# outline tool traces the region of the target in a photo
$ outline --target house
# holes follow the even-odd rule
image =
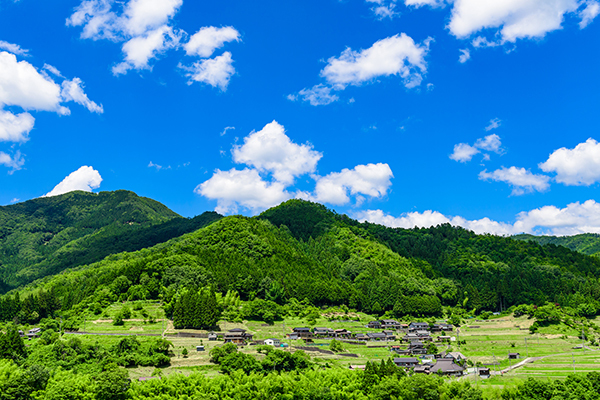
[[[430,369],[430,373],[436,373],[444,375],[458,376],[462,376],[464,372],[465,368],[455,363],[453,359],[446,358],[442,358],[437,360],[436,364],[433,365]]]
[[[419,366],[415,366],[413,370],[414,373],[419,373],[430,374],[430,370],[431,366],[429,365],[417,365]]]
[[[460,361],[466,360],[466,358],[462,353],[458,352],[449,352],[443,357],[446,359],[451,359],[457,362],[462,362]]]
[[[349,331],[345,329],[337,329],[335,330],[334,331],[334,336],[337,338],[349,338],[352,336],[352,332]]]
[[[380,321],[371,321],[367,324],[367,328],[377,329],[381,329],[382,327],[382,325]]]
[[[334,331],[333,330],[332,328],[319,327],[315,327],[313,330],[313,334],[316,336],[324,337],[328,337],[333,336]]]
[[[366,334],[362,333],[359,333],[355,334],[355,339],[358,340],[362,340],[366,341],[370,339],[369,338]]]
[[[423,337],[430,336],[430,335],[429,331],[425,330],[416,330],[415,333],[418,337]]]
[[[413,333],[410,333],[406,335],[402,338],[402,340],[407,342],[416,341],[420,339],[417,335]]]
[[[425,322],[411,322],[408,327],[409,331],[425,330],[429,330],[429,324]]]
[[[489,368],[479,368],[479,375],[482,376],[490,376],[491,373]]]
[[[34,328],[30,330],[29,331],[25,336],[30,340],[34,338],[39,338],[41,334],[41,328]]]
[[[201,346],[196,346],[196,348],[197,352],[201,352],[205,351],[205,349],[203,345],[199,345]]]
[[[384,333],[380,332],[374,332],[372,333],[367,333],[369,340],[376,340],[381,341],[381,340],[385,341],[388,340],[386,335]]]
[[[211,341],[216,341],[218,338],[217,334],[214,332],[210,332],[208,335],[208,340]]]
[[[280,347],[281,343],[279,339],[273,338],[268,339],[264,340],[264,344],[276,347]]]
[[[380,321],[383,328],[394,329],[398,329],[402,326],[401,325],[398,321],[394,320],[383,320],[381,321]]]
[[[306,327],[295,327],[297,328],[293,328],[293,333],[295,333],[296,334],[298,338],[304,339],[309,338],[313,338],[314,334],[310,331],[310,328]],[[290,339],[292,338],[290,335]]]
[[[383,331],[383,332],[386,336],[386,340],[389,340],[394,341],[396,339],[394,331],[386,330]]]
[[[419,363],[417,358],[394,358],[393,361],[396,365],[396,366],[400,367],[409,368],[415,367],[420,364]]]
[[[511,359],[519,359],[520,357],[520,353],[509,353],[508,358]]]
[[[453,331],[454,327],[452,324],[439,324],[440,327],[442,331],[448,332],[449,331]]]
[[[437,341],[442,342],[450,342],[451,340],[451,336],[446,336],[442,335],[437,337]]]
[[[235,328],[231,330],[224,334],[224,339],[225,343],[244,344],[248,341],[252,340],[253,336],[252,334],[246,333],[246,330],[239,328]]]

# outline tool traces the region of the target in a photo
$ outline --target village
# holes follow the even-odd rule
[[[365,345],[369,342],[400,342],[400,345],[394,344],[387,346],[392,354],[393,362],[399,367],[417,373],[429,374],[433,373],[446,376],[461,376],[466,373],[468,365],[468,359],[460,352],[448,351],[438,351],[437,345],[449,344],[457,341],[457,337],[452,335],[461,332],[452,325],[445,323],[430,324],[425,322],[419,322],[401,323],[395,320],[386,319],[370,321],[364,328],[382,330],[378,332],[354,333],[344,328],[335,329],[327,327],[297,327],[291,328],[291,332],[286,334],[285,339],[279,338],[269,338],[262,340],[255,340],[253,334],[242,328],[234,328],[222,333],[212,332],[208,334],[209,341],[223,340],[224,343],[232,343],[240,346],[267,345],[285,349],[289,349],[292,342],[295,348],[305,348],[314,345],[315,340],[334,340],[354,345]],[[491,373],[488,367],[477,368],[477,374],[483,378],[489,377]],[[358,365],[350,364],[349,369],[364,369],[366,365]],[[516,353],[508,357],[519,358],[520,354]],[[203,347],[197,350],[204,351]]]

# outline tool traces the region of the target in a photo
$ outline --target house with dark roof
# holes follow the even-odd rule
[[[436,373],[444,375],[457,376],[462,376],[465,370],[465,368],[455,363],[453,359],[441,358],[443,359],[438,359],[436,363],[430,368],[430,373]]]
[[[356,340],[368,341],[369,339],[369,338],[366,334],[362,333],[358,333],[354,335]]]
[[[345,329],[337,329],[335,330],[334,331],[334,336],[337,338],[349,338],[352,336],[352,332],[349,331]]]
[[[394,358],[393,361],[398,367],[410,368],[415,367],[420,364],[417,358]]]
[[[381,332],[372,332],[368,333],[367,334],[369,340],[387,341],[387,335]]]
[[[249,333],[246,333],[246,330],[239,328],[235,328],[230,330],[224,334],[224,342],[227,343],[242,344],[246,344],[247,341],[252,341],[253,335]]]
[[[393,329],[398,329],[402,326],[401,325],[398,321],[394,320],[381,320],[380,323],[381,321],[382,328]]]
[[[367,328],[377,329],[381,329],[382,327],[382,325],[380,321],[371,321],[367,324]]]
[[[314,335],[308,327],[295,327],[297,328],[293,328],[293,333],[296,334],[297,338],[304,339],[311,339],[315,336]],[[292,339],[292,335],[289,335],[290,339]]]
[[[429,324],[425,322],[411,322],[408,327],[409,331],[426,330],[428,331],[430,328],[429,329]]]

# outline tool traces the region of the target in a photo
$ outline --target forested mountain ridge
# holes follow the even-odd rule
[[[97,194],[77,191],[58,196],[35,199],[13,205],[0,207],[0,293],[10,289],[75,266],[96,262],[111,254],[145,248],[197,229],[221,217],[215,213],[206,213],[193,219],[183,218],[157,201],[139,196],[132,192],[120,190],[113,192],[101,192]]]
[[[553,244],[553,245],[566,247],[572,250],[580,252],[584,254],[591,255],[600,254],[600,234],[592,233],[587,233],[585,234],[581,234],[570,236],[536,236],[528,234],[523,234],[512,236],[512,238],[517,240],[532,241],[542,245]]]
[[[40,281],[22,291],[30,305],[15,298],[5,298],[3,319],[13,319],[21,309],[23,319],[36,305],[35,296],[50,292],[63,312],[73,309],[73,316],[86,307],[103,307],[117,300],[161,299],[169,311],[180,295],[188,290],[204,288],[223,294],[231,292],[247,301],[258,299],[281,305],[298,300],[317,305],[344,305],[373,314],[409,315],[439,315],[444,307],[494,311],[521,304],[543,304],[548,301],[593,315],[600,311],[600,260],[562,247],[474,233],[448,224],[425,229],[394,229],[368,223],[362,223],[331,211],[322,205],[300,200],[290,200],[255,217],[230,216],[190,233],[139,251],[114,254],[97,263],[86,265]]]

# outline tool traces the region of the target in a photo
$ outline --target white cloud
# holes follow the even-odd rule
[[[194,192],[210,199],[217,200],[217,204],[216,211],[223,214],[236,213],[240,207],[251,210],[254,214],[291,198],[291,195],[285,191],[285,187],[282,183],[278,182],[269,183],[261,178],[257,170],[247,168],[241,171],[234,169],[227,171],[216,170],[212,177],[195,188]]]
[[[470,43],[476,48],[496,47],[502,45],[502,41],[501,40],[497,41],[488,41],[488,39],[484,37],[480,36],[478,36]]]
[[[219,56],[194,63],[192,66],[179,65],[180,68],[189,72],[185,75],[191,79],[187,83],[191,85],[194,81],[208,84],[214,87],[219,87],[222,91],[226,91],[230,78],[234,75],[235,71],[231,54],[230,52],[226,52]]]
[[[459,216],[447,216],[435,211],[416,212],[403,214],[399,217],[395,217],[378,210],[368,210],[359,212],[356,216],[357,219],[396,228],[428,227],[448,223],[471,230],[479,234],[488,233],[499,235],[511,235],[521,233],[552,235],[572,235],[584,233],[600,233],[600,204],[591,199],[582,204],[578,202],[572,203],[561,209],[555,206],[545,206],[532,210],[519,213],[514,223],[497,222],[486,217],[478,220],[469,220]]]
[[[171,27],[165,25],[156,29],[131,39],[122,46],[122,50],[125,55],[125,61],[114,66],[112,70],[114,75],[118,75],[123,74],[132,69],[150,69],[149,63],[151,59],[171,48],[177,47],[180,37],[175,33]]]
[[[485,170],[479,174],[479,179],[484,180],[490,180],[507,183],[513,187],[512,195],[520,195],[537,191],[541,192],[546,191],[549,187],[550,176],[534,174],[524,168],[513,167],[507,168],[503,167],[490,173]]]
[[[464,63],[470,59],[471,58],[470,51],[469,49],[461,49],[459,50],[461,53],[459,57],[459,61],[460,63]]]
[[[420,7],[425,6],[438,7],[442,7],[445,5],[444,0],[404,0],[405,5],[408,6]]]
[[[336,89],[343,89],[349,85],[360,85],[382,76],[398,75],[402,78],[406,87],[411,88],[418,86],[422,81],[422,76],[427,70],[427,64],[425,58],[429,49],[429,39],[421,44],[416,44],[412,38],[403,33],[401,35],[397,35],[380,40],[367,49],[356,51],[349,48],[343,51],[339,58],[331,57],[326,67],[320,72],[329,84],[334,85]]]
[[[103,113],[103,109],[102,105],[98,105],[94,102],[90,100],[83,90],[83,85],[81,79],[77,77],[71,80],[66,80],[62,82],[61,96],[64,101],[73,101],[87,108],[91,112],[99,113],[99,114]]]
[[[94,39],[92,40],[106,39],[117,40],[122,28],[118,25],[121,25],[120,20],[115,13],[111,11],[114,0],[84,0],[79,6],[74,9],[74,13],[67,19],[66,26],[84,26],[80,37],[83,39]]]
[[[125,30],[132,36],[142,35],[151,30],[155,30],[165,24],[175,15],[182,4],[184,0],[130,0],[126,5],[123,18]]]
[[[29,132],[33,129],[35,120],[31,114],[27,113],[23,113],[16,115],[4,110],[0,109],[0,141],[17,142],[27,142]]]
[[[319,152],[314,151],[312,145],[306,144],[300,145],[293,143],[285,133],[284,127],[274,120],[258,132],[253,132],[244,139],[244,144],[240,146],[235,146],[233,152],[234,161],[254,167],[260,171],[270,171],[276,180],[287,185],[293,183],[295,177],[308,173],[314,172],[317,164],[323,155]]]
[[[448,27],[452,34],[460,38],[465,38],[477,32],[487,29],[494,29],[501,37],[503,42],[514,42],[518,39],[529,38],[541,38],[551,31],[561,29],[565,15],[575,13],[585,2],[581,0],[454,0],[452,14]],[[581,15],[582,21],[586,19],[586,15]]]
[[[490,120],[490,124],[484,129],[487,131],[489,131],[497,128],[500,127],[501,123],[501,120],[497,118],[493,118],[495,119]],[[498,136],[494,135],[492,136],[496,136],[496,137]],[[499,138],[498,139],[499,141]]]
[[[220,133],[220,136],[224,136],[229,130],[235,130],[235,127],[229,126],[227,127],[223,128],[225,129]]]
[[[465,143],[459,143],[454,146],[454,152],[448,157],[453,160],[464,163],[470,161],[474,155],[478,154],[480,151],[476,148]]]
[[[350,200],[348,192],[353,195],[365,195],[371,197],[380,197],[384,196],[391,185],[391,180],[393,174],[388,164],[379,163],[377,164],[358,165],[353,169],[344,169],[338,173],[331,173],[323,177],[317,179],[314,198],[316,201],[339,205],[347,204]]]
[[[0,40],[0,50],[5,50],[11,53],[18,55],[26,56],[29,55],[29,50],[25,49],[22,49],[19,45]]]
[[[191,56],[195,55],[204,58],[210,58],[215,50],[222,47],[227,42],[236,41],[240,41],[240,35],[238,31],[232,27],[224,27],[220,28],[214,27],[204,27],[194,34],[184,46],[187,55]]]
[[[494,152],[500,154],[504,151],[501,148],[501,141],[499,135],[493,134],[477,140],[473,146],[466,143],[460,143],[454,146],[453,153],[448,157],[451,159],[456,161],[465,163],[471,160],[473,156],[481,152],[481,150]],[[484,154],[484,160],[489,160],[489,154]]]
[[[580,11],[579,15],[581,19],[580,24],[579,23],[581,30],[591,23],[599,13],[600,15],[600,2],[593,0],[586,2],[586,7]]]
[[[157,171],[159,171],[163,169],[171,169],[171,166],[164,167],[164,166],[156,164],[151,161],[150,161],[147,167],[150,168],[156,168]]]
[[[366,0],[367,3],[373,3],[375,4],[371,9],[377,18],[380,20],[387,18],[391,19],[401,14],[395,11],[396,5],[396,0]]]
[[[5,52],[0,52],[0,107],[4,105],[13,106],[18,106],[26,110],[37,110],[52,111],[67,115],[68,110],[60,105],[61,99],[60,95],[61,91],[60,86],[49,78],[39,73],[32,65],[25,61],[18,62],[15,55]]]
[[[41,197],[47,197],[59,195],[73,191],[78,190],[89,192],[99,187],[102,181],[102,179],[98,171],[94,170],[91,166],[83,166],[70,174],[51,191],[43,196]]]
[[[47,71],[60,78],[64,78],[64,77],[57,68],[49,64],[44,64],[44,65],[42,68],[42,69]]]
[[[490,151],[498,153],[502,153],[501,144],[501,140],[499,136],[495,134],[492,134],[477,140],[474,146],[482,150]]]
[[[12,169],[7,173],[12,174],[15,170],[20,170],[24,164],[24,159],[19,151],[15,152],[15,156],[11,156],[1,151],[0,152],[0,164]]]
[[[299,92],[299,94],[302,98],[302,101],[307,102],[314,106],[323,105],[327,105],[340,99],[338,96],[332,93],[332,88],[321,84],[319,84],[309,89],[304,89]],[[294,101],[298,100],[298,96],[293,95],[289,95],[287,99]]]
[[[584,186],[588,186],[600,181],[600,143],[590,137],[586,142],[578,144],[574,149],[561,148],[555,151],[551,154],[546,162],[539,164],[539,167],[545,172],[556,172],[555,180],[566,185]]]

